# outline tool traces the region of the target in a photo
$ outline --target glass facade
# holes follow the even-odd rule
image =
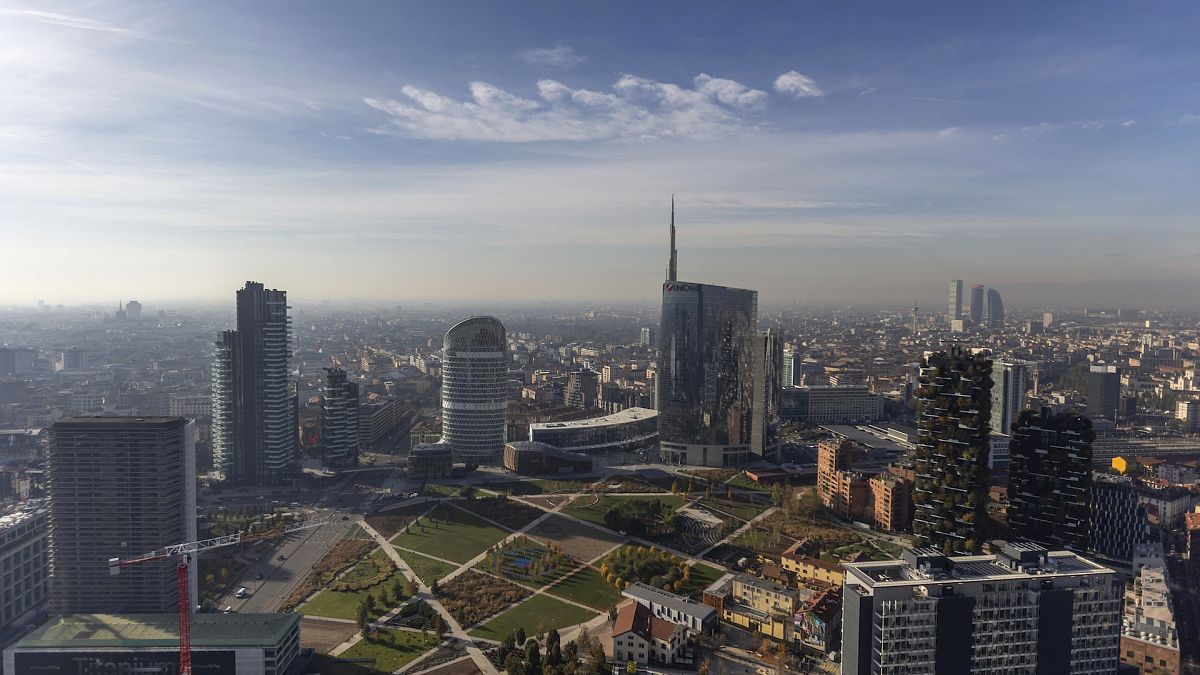
[[[507,384],[507,369],[508,361],[505,329],[501,322],[491,317],[475,317],[458,323],[447,332],[443,344],[442,367],[442,415],[443,441],[451,446],[456,459],[468,465],[495,464],[500,460],[506,442]]]
[[[656,377],[660,444],[663,459],[671,463],[713,466],[734,466],[747,463],[751,460],[752,407],[757,331],[757,295],[756,291],[693,283],[669,281],[664,284],[659,344],[660,368]]]

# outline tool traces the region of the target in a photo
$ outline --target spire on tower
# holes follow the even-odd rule
[[[670,243],[669,258],[666,273],[666,281],[675,281],[677,278],[677,261],[676,238],[674,204],[674,196],[672,193],[671,200],[670,233]]]

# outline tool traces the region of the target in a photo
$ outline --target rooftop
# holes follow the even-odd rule
[[[1047,551],[1035,545],[1021,542],[1007,544],[1002,554],[947,557],[935,548],[910,549],[904,553],[901,560],[843,563],[849,577],[871,587],[887,584],[903,585],[922,584],[934,581],[942,584],[1004,578],[1041,578],[1079,574],[1112,573],[1109,569],[1068,551]]]
[[[685,597],[668,592],[643,583],[637,582],[626,587],[623,592],[625,596],[635,599],[642,599],[689,615],[696,616],[702,619],[713,613],[715,609],[708,605],[693,601]]]
[[[530,429],[573,429],[597,427],[624,424],[644,419],[652,419],[657,417],[657,411],[638,407],[632,407],[607,416],[572,421],[535,423],[530,424]]]
[[[13,649],[131,647],[178,648],[178,615],[171,613],[134,615],[74,614],[53,617],[13,645]],[[191,641],[194,648],[215,647],[252,647],[279,643],[298,624],[299,614],[194,614],[191,619]]]

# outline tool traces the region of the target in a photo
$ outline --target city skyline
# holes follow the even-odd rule
[[[1188,18],[1200,10],[1180,2],[1155,15],[1127,5],[966,7],[933,1],[914,8],[711,7],[691,12],[676,4],[611,6],[365,5],[351,13],[311,4],[147,8],[108,1],[83,8],[51,3],[0,8],[0,58],[13,65],[0,79],[9,97],[0,114],[2,230],[19,259],[0,272],[0,303],[216,299],[244,278],[266,278],[297,296],[320,299],[509,301],[529,296],[558,301],[654,302],[670,193],[677,194],[677,224],[685,234],[683,275],[761,291],[763,306],[793,302],[938,304],[943,278],[987,278],[1014,308],[1042,303],[1196,306],[1194,169],[1180,158],[1193,156],[1200,122]],[[355,266],[353,278],[341,274],[329,256]]]

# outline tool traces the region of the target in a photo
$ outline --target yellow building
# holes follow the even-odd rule
[[[844,580],[844,572],[839,564],[812,557],[788,553],[781,554],[779,563],[782,568],[795,574],[798,579],[816,581],[835,586],[841,586]]]
[[[1118,472],[1119,474],[1124,475],[1126,474],[1128,467],[1127,461],[1122,457],[1118,456],[1111,459],[1111,468]]]
[[[717,592],[721,597],[720,604],[722,619],[732,624],[753,632],[757,632],[782,641],[788,639],[799,603],[797,591],[782,585],[747,575],[737,575],[728,582],[727,586]]]

